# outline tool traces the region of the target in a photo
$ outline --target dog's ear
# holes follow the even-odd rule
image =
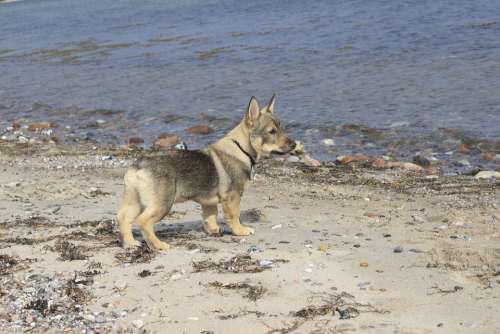
[[[268,111],[266,112],[273,113],[274,111],[274,106],[276,98],[276,96],[274,93],[270,100],[268,104],[266,110]]]
[[[252,96],[248,105],[246,114],[245,119],[248,126],[251,127],[255,124],[255,122],[260,116],[260,108],[257,99],[253,96]]]

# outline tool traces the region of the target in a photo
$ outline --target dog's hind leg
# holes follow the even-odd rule
[[[219,235],[221,232],[219,225],[217,223],[217,211],[218,213],[217,205],[202,205],[203,228],[205,232],[211,235]]]
[[[127,175],[125,179],[125,188],[122,203],[117,215],[117,220],[121,236],[122,246],[126,248],[131,248],[140,245],[139,241],[134,240],[132,232],[132,225],[136,218],[141,213],[142,209],[139,197],[134,185],[126,178],[131,176]]]
[[[149,180],[141,185],[140,193],[141,201],[144,206],[144,210],[137,219],[137,222],[141,230],[141,232],[146,242],[151,249],[160,250],[168,250],[170,246],[166,243],[159,240],[154,231],[154,225],[160,221],[170,210],[175,200],[175,180],[168,180],[161,182],[153,183],[155,180]]]

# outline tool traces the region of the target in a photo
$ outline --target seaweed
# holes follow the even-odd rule
[[[212,270],[216,271],[220,273],[258,273],[273,268],[269,265],[265,265],[261,263],[261,261],[252,258],[250,255],[243,254],[241,255],[237,255],[227,260],[222,259],[217,262],[210,260],[206,260],[195,262],[196,261],[191,262],[195,272],[201,272],[205,271]],[[289,260],[279,259],[273,259],[271,263],[285,263]]]
[[[257,300],[261,298],[268,291],[260,284],[256,286],[243,282],[224,284],[218,281],[215,281],[208,283],[209,286],[220,289],[237,290],[245,290],[243,297],[255,302]]]
[[[78,246],[64,240],[65,241],[57,241],[55,245],[54,249],[60,253],[59,260],[63,261],[84,260],[89,257],[84,253],[85,249],[83,246]]]
[[[116,259],[123,263],[147,263],[151,261],[155,256],[155,252],[148,247],[144,242],[140,246],[133,249],[128,249],[123,253],[119,253],[115,255]]]

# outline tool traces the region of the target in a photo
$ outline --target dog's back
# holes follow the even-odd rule
[[[175,182],[176,195],[184,200],[189,200],[196,196],[211,192],[217,187],[218,181],[218,175],[214,164],[209,155],[201,151],[195,150],[191,151],[187,150],[174,150],[165,155],[142,158],[139,159],[132,164],[130,172],[134,174],[149,176],[158,184]]]

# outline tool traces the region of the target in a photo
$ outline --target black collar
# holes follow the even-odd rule
[[[243,149],[239,142],[234,139],[231,140],[238,146],[238,147],[250,160],[251,164],[251,168],[253,168],[255,164],[256,163],[255,158],[252,157],[248,152]]]

